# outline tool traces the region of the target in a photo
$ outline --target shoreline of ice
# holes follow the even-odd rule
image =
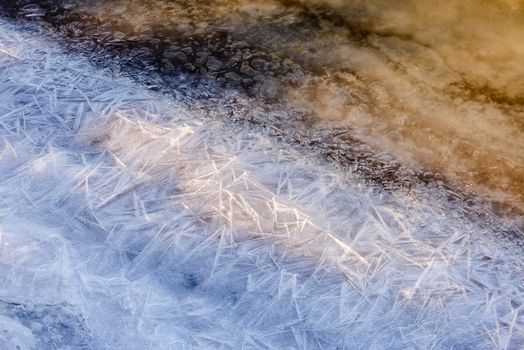
[[[270,137],[246,129],[232,130],[218,120],[199,115],[173,100],[151,92],[125,78],[114,77],[69,54],[42,38],[35,37],[16,26],[0,19],[0,175],[0,272],[5,278],[0,288],[0,342],[13,346],[45,348],[208,349],[337,349],[362,347],[372,349],[436,348],[519,349],[524,343],[524,278],[520,247],[510,241],[499,239],[494,231],[476,224],[428,194],[417,197],[364,185],[279,144]]]

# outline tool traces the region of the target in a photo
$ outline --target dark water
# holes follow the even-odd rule
[[[282,120],[279,129],[300,131],[340,127],[352,129],[351,138],[371,145],[375,153],[391,154],[420,177],[436,175],[521,211],[524,191],[524,131],[520,59],[522,49],[520,40],[522,7],[517,3],[464,2],[438,3],[432,11],[431,6],[407,1],[392,6],[378,1],[362,4],[347,2],[276,1],[272,2],[230,1],[181,2],[172,1],[5,1],[2,7],[12,15],[48,21],[68,39],[68,43],[80,50],[91,52],[104,51],[110,55],[97,55],[97,60],[115,61],[143,72],[152,70],[166,77],[180,78],[182,74],[194,83],[211,82],[215,86],[234,90],[274,105],[284,105],[295,113],[302,122],[293,124]],[[366,159],[365,153],[352,146],[355,156],[342,157],[342,162],[360,165],[355,159]],[[394,169],[373,177],[378,181],[392,177],[398,180],[404,176]]]

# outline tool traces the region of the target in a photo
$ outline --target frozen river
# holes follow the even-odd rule
[[[431,44],[425,41],[433,25],[453,24],[453,15],[435,14],[417,38],[405,31],[418,25],[405,15],[426,10],[407,1],[394,12],[378,0],[360,8],[362,23],[352,20],[353,2],[270,2],[216,1],[193,5],[175,1],[75,2],[41,1],[38,5],[8,0],[0,8],[6,11],[0,22],[0,277],[0,349],[522,349],[524,345],[524,272],[522,219],[523,143],[521,88],[518,83],[519,70],[507,71],[519,48],[486,68],[476,55],[469,65],[448,59],[446,49],[463,41],[474,44],[473,34],[456,39],[449,30]],[[498,31],[520,28],[505,11],[522,11],[517,3],[485,3],[508,17],[507,24],[497,24]],[[381,24],[382,13],[407,21]],[[467,18],[477,18],[472,6]],[[385,11],[376,13],[374,3]]]

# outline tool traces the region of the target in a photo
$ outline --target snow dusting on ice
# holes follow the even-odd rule
[[[502,237],[493,229],[470,220],[435,193],[388,193],[292,149],[263,134],[230,125],[182,102],[154,93],[128,79],[91,67],[86,60],[69,55],[48,40],[0,19],[0,277],[0,349],[520,349],[524,348],[524,263],[519,242]]]

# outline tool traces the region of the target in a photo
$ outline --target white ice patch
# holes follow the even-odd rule
[[[413,195],[384,193],[356,182],[351,176],[319,165],[305,155],[296,154],[267,137],[245,130],[234,130],[188,106],[151,93],[125,79],[116,78],[60,51],[56,46],[0,20],[0,276],[0,340],[7,349],[24,348],[147,349],[521,349],[524,345],[524,264],[519,247],[498,238],[497,233],[470,222],[429,194]]]

